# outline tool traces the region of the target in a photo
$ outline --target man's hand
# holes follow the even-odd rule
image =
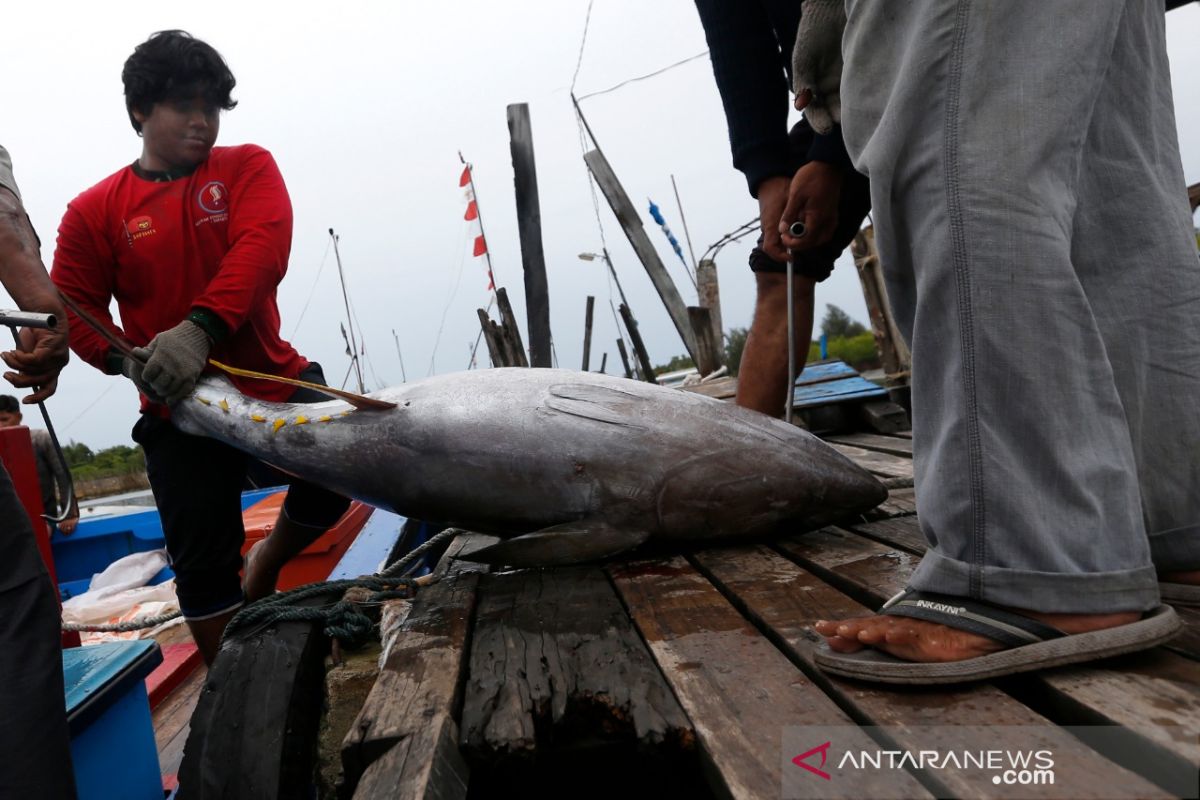
[[[157,335],[149,344],[143,353],[147,358],[146,364],[141,373],[141,380],[159,397],[169,405],[177,402],[192,392],[198,378],[206,364],[212,341],[204,330],[189,320],[185,320],[174,327]],[[139,379],[129,375],[137,384]]]
[[[804,0],[793,55],[793,78],[796,97],[795,105],[798,110],[804,110],[806,119],[817,133],[828,135],[840,121],[840,84],[843,66],[841,44],[846,23],[845,0]]]
[[[833,238],[838,225],[840,199],[843,176],[841,169],[825,162],[813,161],[800,168],[792,179],[788,192],[787,203],[780,216],[778,232],[783,246],[792,250],[803,251],[825,244]],[[805,228],[804,236],[796,238],[787,231],[794,221],[803,221]]]
[[[71,535],[76,529],[78,524],[79,518],[78,510],[76,508],[74,515],[68,517],[57,524],[59,531],[64,535]]]
[[[36,391],[23,399],[23,403],[30,404],[45,400],[55,393],[59,373],[68,362],[69,356],[66,316],[60,312],[58,328],[52,329],[23,328],[20,332],[20,349],[0,353],[4,363],[14,371],[4,373],[4,378],[16,388],[38,387]]]
[[[764,179],[757,187],[757,197],[760,209],[760,224],[762,235],[761,249],[773,260],[786,263],[790,257],[780,238],[779,226],[782,213],[787,202],[788,192],[788,178],[777,176]]]

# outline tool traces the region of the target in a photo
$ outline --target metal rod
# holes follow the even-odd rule
[[[352,364],[358,381],[359,393],[365,393],[365,386],[358,358],[358,349],[354,333],[353,322],[348,301],[348,295],[345,283],[343,269],[338,246],[338,238],[333,229],[329,227],[329,233],[333,241],[335,253],[335,258],[337,263],[349,328],[349,335],[352,353]]]
[[[795,383],[795,345],[794,322],[794,305],[793,288],[794,264],[789,252],[789,257],[786,263],[787,321],[788,343],[788,379],[787,394],[785,400],[785,421],[792,424]]]
[[[392,330],[393,336],[394,338],[402,372],[402,382],[406,383],[407,381],[400,345],[397,334],[393,328]],[[472,352],[472,361],[474,358],[474,352]]]
[[[793,237],[800,238],[804,236],[806,231],[806,227],[802,221],[794,221],[789,227],[789,232]]]
[[[674,175],[672,173],[671,179],[676,201],[689,249],[689,253],[691,257],[693,270],[694,275],[698,274],[698,265],[695,256],[685,216],[682,207]]]

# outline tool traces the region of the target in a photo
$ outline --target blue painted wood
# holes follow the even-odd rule
[[[399,537],[406,518],[381,509],[375,509],[353,543],[329,575],[328,580],[343,580],[376,573],[381,569]]]
[[[809,386],[798,387],[794,393],[793,408],[810,407],[835,403],[887,397],[887,390],[863,378],[856,376],[855,377],[829,381]]]
[[[813,362],[806,365],[796,381],[796,386],[803,386],[838,379],[850,377],[856,377],[860,374],[842,361],[830,361],[828,362]]]

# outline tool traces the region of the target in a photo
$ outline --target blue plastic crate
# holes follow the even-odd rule
[[[161,650],[154,641],[131,641],[72,648],[63,651],[67,719],[70,731],[72,758],[79,800],[162,800],[163,791],[145,678],[162,660]]]

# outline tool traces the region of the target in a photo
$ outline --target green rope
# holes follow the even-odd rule
[[[449,528],[439,533],[378,573],[351,579],[313,583],[268,596],[242,608],[227,625],[223,639],[230,636],[233,631],[253,625],[263,626],[290,621],[323,623],[323,633],[330,638],[339,640],[346,649],[354,649],[366,645],[374,631],[374,622],[361,609],[360,604],[342,599],[327,607],[297,606],[302,601],[329,595],[344,595],[350,588],[361,588],[373,591],[365,603],[376,604],[388,599],[413,597],[416,586],[406,574],[419,558],[438,544],[461,533],[460,529]]]

